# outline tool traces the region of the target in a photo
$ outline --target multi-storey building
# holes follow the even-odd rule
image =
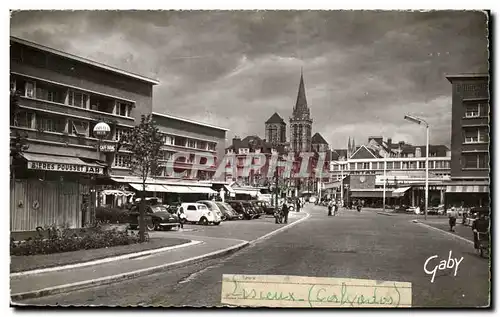
[[[333,150],[333,158],[337,160],[331,162],[332,178],[338,180],[334,187],[344,186],[344,198],[349,199],[362,199],[375,204],[382,204],[384,181],[386,186],[388,202],[409,204],[414,206],[422,203],[425,193],[425,166],[426,162],[425,151],[426,146],[414,146],[401,142],[393,144],[391,138],[384,142],[382,137],[370,137],[367,144],[357,147],[354,152],[348,157],[349,150]],[[445,145],[429,145],[429,182],[430,186],[429,203],[434,204],[444,203],[444,195],[446,188],[445,182],[450,179],[450,152]],[[364,181],[368,179],[373,180],[368,187]]]
[[[489,76],[485,74],[465,74],[446,76],[452,86],[452,116],[451,151],[451,182],[447,189],[447,204],[456,205],[476,206],[489,204],[489,163],[490,159],[489,154],[490,140],[489,135],[490,129],[489,106]]]
[[[95,185],[110,176],[122,173],[120,160],[121,154],[107,153],[99,150],[103,144],[112,149],[122,132],[134,126],[143,114],[151,114],[153,86],[159,83],[155,80],[18,38],[10,37],[10,89],[17,97],[17,102],[11,106],[11,138],[17,134],[25,136],[29,146],[28,150],[12,158],[13,179],[11,186],[11,231],[33,230],[38,226],[67,224],[72,227],[80,227],[90,219],[88,209],[82,207],[95,202]],[[105,139],[100,142],[93,133],[93,128],[100,122],[106,122],[112,129]],[[110,167],[109,162],[115,162]]]

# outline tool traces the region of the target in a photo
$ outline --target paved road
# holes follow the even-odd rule
[[[214,260],[159,274],[106,286],[61,295],[29,300],[25,303],[60,305],[115,305],[120,306],[137,305],[160,306],[220,306],[222,274],[268,274],[331,277],[344,277],[408,282],[412,282],[413,306],[438,307],[474,307],[488,305],[489,291],[489,269],[488,260],[480,258],[475,254],[470,244],[452,236],[411,223],[407,217],[384,216],[368,210],[359,213],[355,211],[344,211],[339,217],[327,217],[325,207],[307,207],[312,217],[290,229],[223,259]],[[451,250],[453,257],[463,258],[456,277],[450,270],[438,273],[433,284],[430,276],[424,272],[424,261],[435,254],[441,259],[447,259]]]

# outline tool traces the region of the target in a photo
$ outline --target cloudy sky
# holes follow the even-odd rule
[[[368,135],[377,135],[419,144],[425,144],[425,131],[421,128],[402,119],[408,113],[427,119],[431,126],[431,142],[450,145],[451,87],[445,75],[488,71],[487,17],[481,12],[449,12],[286,11],[210,12],[168,11],[118,12],[88,11],[24,12],[12,13],[10,34],[160,80],[154,91],[154,110],[229,128],[228,141],[236,134],[243,137],[250,134],[264,135],[264,123],[276,110],[287,122],[296,100],[301,66],[304,72],[307,99],[314,122],[313,132],[320,132],[333,148],[345,148],[349,136],[354,137],[357,144],[366,143]]]

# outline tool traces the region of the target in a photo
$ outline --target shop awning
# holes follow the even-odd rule
[[[190,186],[189,188],[191,189],[193,193],[208,194],[217,194],[217,192],[213,190],[209,187],[196,187]]]
[[[26,153],[21,154],[27,161],[27,168],[33,170],[40,170],[60,172],[72,172],[76,173],[99,174],[104,174],[104,169],[102,165],[94,163],[87,163],[76,157],[62,156],[57,156],[44,154]]]
[[[446,189],[446,193],[489,193],[489,186],[487,185],[448,185]]]
[[[167,192],[172,193],[195,193],[190,187],[186,186],[167,185],[162,185],[167,188]]]
[[[356,198],[383,198],[384,194],[383,195],[383,190],[365,190],[355,191],[351,190],[351,197]],[[392,191],[388,190],[386,190],[386,197],[391,197],[392,195]]]
[[[229,185],[224,185],[225,190],[230,193],[235,193],[235,192],[232,187],[228,186]]]
[[[169,192],[167,188],[166,187],[162,185],[150,184],[146,184],[146,188],[145,186],[147,192]],[[130,186],[139,191],[142,191],[143,186],[142,184],[134,183],[130,183]]]
[[[256,197],[258,194],[258,190],[254,190],[242,189],[233,188],[235,194],[242,194],[249,195],[253,197]]]
[[[400,187],[402,188],[398,188],[392,191],[392,197],[400,197],[405,195],[405,193],[412,187]]]
[[[104,190],[99,194],[103,195],[107,195],[122,196],[132,196],[136,194],[134,192],[118,190]]]

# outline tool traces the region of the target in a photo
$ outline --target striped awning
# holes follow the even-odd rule
[[[145,188],[146,192],[169,192],[167,188],[165,186],[159,185],[150,184],[146,184]],[[142,184],[134,183],[130,183],[130,186],[136,190],[141,191],[142,191],[143,187],[143,185]]]
[[[351,197],[356,198],[383,198],[384,195],[383,190],[363,190],[355,191],[351,190]],[[385,192],[386,197],[391,197],[392,191],[390,190],[386,190],[386,194]]]
[[[206,194],[217,194],[217,192],[212,189],[208,187],[197,187],[191,186],[189,187],[193,193]]]
[[[446,189],[446,193],[489,193],[489,186],[487,185],[448,185]]]

